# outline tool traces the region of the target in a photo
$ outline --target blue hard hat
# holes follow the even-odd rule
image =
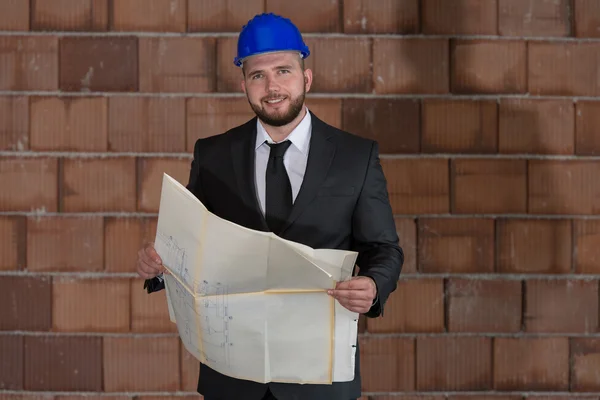
[[[254,55],[272,52],[283,51],[298,51],[304,59],[310,55],[309,47],[304,43],[300,32],[296,26],[288,19],[271,13],[264,13],[254,17],[243,27],[238,38],[237,51],[237,55],[234,60],[234,64],[239,67],[245,58]]]

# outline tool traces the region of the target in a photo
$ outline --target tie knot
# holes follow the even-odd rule
[[[286,141],[278,143],[267,143],[270,147],[270,157],[283,157],[285,153],[291,144],[291,141],[287,140]]]

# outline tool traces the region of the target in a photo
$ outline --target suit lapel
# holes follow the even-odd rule
[[[295,201],[289,217],[281,232],[283,234],[295,221],[312,201],[317,194],[320,187],[327,176],[332,161],[335,153],[335,146],[329,139],[332,133],[331,129],[311,113],[312,124],[312,128],[310,144],[306,170],[301,188]]]
[[[247,123],[247,128],[240,132],[239,137],[232,141],[231,148],[231,153],[233,165],[239,192],[243,202],[249,210],[253,211],[256,216],[257,227],[259,226],[264,230],[269,230],[264,217],[260,209],[256,194],[255,177],[255,151],[256,129],[256,123],[257,119],[255,117]]]

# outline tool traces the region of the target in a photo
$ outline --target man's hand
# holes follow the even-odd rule
[[[154,248],[153,243],[147,243],[143,248],[138,251],[137,267],[137,271],[140,276],[145,279],[149,279],[153,278],[161,273],[166,272],[165,268],[162,264],[162,260]]]
[[[350,311],[362,314],[368,312],[372,306],[377,294],[376,285],[372,278],[361,276],[357,276],[348,281],[338,282],[334,290],[329,290],[328,293],[329,294],[339,301],[339,303]]]

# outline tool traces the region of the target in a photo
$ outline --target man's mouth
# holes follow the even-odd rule
[[[279,97],[281,98],[268,99],[264,101],[268,103],[269,104],[275,104],[279,103],[285,99],[285,97]]]

